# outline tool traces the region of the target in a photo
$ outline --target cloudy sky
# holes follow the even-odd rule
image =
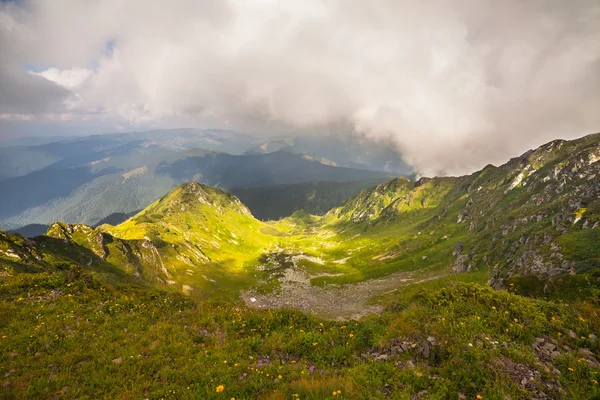
[[[411,164],[425,175],[467,173],[488,163],[498,163],[553,138],[573,138],[600,130],[600,0],[372,0],[168,0],[54,0],[10,1],[0,1],[0,135],[19,136],[26,132],[77,133],[171,127],[225,128],[255,132],[309,132],[361,133],[377,138],[391,137]]]

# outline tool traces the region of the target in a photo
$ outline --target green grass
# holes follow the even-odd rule
[[[62,273],[21,274],[1,279],[0,324],[0,398],[126,398],[231,399],[349,398],[356,399],[385,398],[406,399],[426,389],[428,398],[475,398],[478,394],[487,399],[526,399],[531,396],[500,366],[508,360],[540,374],[537,380],[557,380],[562,390],[547,393],[556,398],[594,399],[600,394],[596,381],[599,370],[581,360],[580,347],[598,352],[598,344],[589,337],[600,328],[600,321],[591,303],[582,300],[572,305],[532,299],[475,284],[444,280],[404,292],[389,301],[383,314],[356,321],[336,322],[323,320],[294,311],[252,310],[231,301],[197,301],[187,296],[131,285],[113,286],[84,273],[74,274]],[[540,364],[530,346],[538,337],[554,338],[569,348],[550,364]],[[419,344],[402,353],[390,352],[391,345],[403,340]],[[430,335],[437,341],[427,357],[419,350],[419,346]],[[377,361],[365,353],[389,354],[388,359]],[[562,373],[558,375],[545,372],[551,366]],[[577,339],[569,337],[572,330]]]

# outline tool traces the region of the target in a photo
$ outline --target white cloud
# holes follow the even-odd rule
[[[61,86],[71,90],[76,90],[91,76],[92,72],[88,69],[82,68],[60,69],[52,67],[38,73],[32,72],[36,75],[39,75]]]
[[[131,123],[156,124],[194,121],[198,125],[252,130],[277,131],[355,130],[377,137],[393,136],[405,156],[423,174],[451,174],[469,172],[490,162],[496,163],[555,137],[574,137],[600,129],[600,4],[595,0],[564,1],[560,0],[442,0],[426,2],[391,0],[311,0],[209,1],[181,0],[168,2],[133,0],[126,1],[30,0],[26,7],[0,6],[3,50],[14,62],[53,66],[39,74],[78,95],[68,97],[64,107],[80,114]]]

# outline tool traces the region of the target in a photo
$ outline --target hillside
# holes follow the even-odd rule
[[[67,397],[89,396],[99,386],[105,397],[258,398],[433,398],[592,399],[600,396],[597,375],[600,370],[598,352],[600,273],[600,133],[574,141],[553,141],[497,167],[491,166],[468,176],[409,180],[397,177],[365,190],[322,216],[299,212],[278,221],[263,222],[255,218],[239,198],[221,189],[191,182],[177,187],[120,225],[92,227],[54,222],[45,235],[29,239],[3,232],[0,236],[0,280],[4,289],[0,303],[0,351],[4,362],[0,368],[9,397],[47,397],[60,394]],[[35,380],[53,365],[53,379]],[[82,350],[81,340],[92,345]]]
[[[599,261],[598,233],[600,206],[600,186],[598,178],[600,170],[600,135],[596,134],[574,141],[554,141],[498,167],[489,166],[471,175],[458,178],[444,178],[422,179],[415,183],[397,179],[365,192],[329,213],[326,219],[328,223],[349,231],[364,225],[384,231],[397,224],[413,224],[413,234],[418,234],[418,247],[425,249],[424,257],[447,242],[454,246],[452,258],[447,261],[456,273],[482,268],[494,270],[491,284],[502,286],[503,278],[529,275],[544,278],[567,273],[583,273],[598,269]],[[398,251],[403,254],[407,249],[406,244]],[[450,250],[446,248],[445,253],[449,256]]]
[[[251,211],[256,218],[264,221],[269,220],[275,220],[292,215],[296,211],[302,210],[315,215],[322,215],[346,200],[356,195],[362,190],[376,185],[385,181],[386,179],[369,180],[350,182],[322,181],[294,184],[286,184],[243,189],[238,187],[230,189],[231,193],[237,196]]]

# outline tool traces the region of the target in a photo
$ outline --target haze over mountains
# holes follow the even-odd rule
[[[0,225],[7,229],[35,223],[47,224],[55,220],[93,224],[112,213],[128,213],[142,208],[180,183],[192,180],[225,188],[243,188],[324,181],[345,182],[384,178],[396,175],[410,176],[412,172],[396,152],[384,144],[357,137],[320,136],[309,139],[287,138],[283,147],[279,139],[273,140],[231,131],[182,129],[175,130],[105,135],[76,138],[34,146],[0,147],[3,195],[0,199]]]

